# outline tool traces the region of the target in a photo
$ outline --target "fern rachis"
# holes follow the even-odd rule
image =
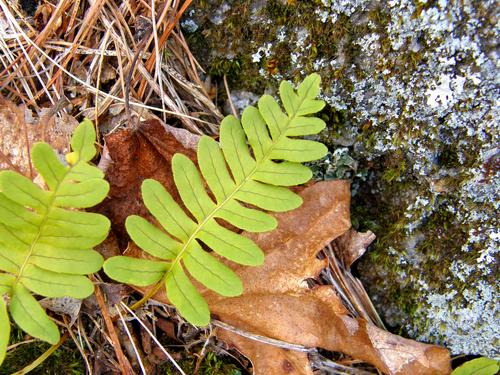
[[[151,280],[156,279],[157,284],[141,301],[148,299],[164,284],[169,298],[185,318],[197,325],[208,325],[209,313],[206,303],[184,272],[183,265],[193,277],[207,287],[225,296],[236,296],[242,293],[242,283],[230,268],[202,249],[200,240],[217,254],[235,262],[246,265],[261,265],[265,257],[257,245],[247,238],[220,226],[216,219],[224,220],[241,229],[253,232],[269,231],[276,227],[276,220],[265,212],[243,206],[240,201],[268,211],[286,211],[298,207],[302,202],[299,196],[284,187],[308,182],[312,175],[308,168],[298,163],[321,158],[326,152],[326,147],[318,142],[289,138],[298,135],[315,134],[325,127],[324,122],[317,118],[303,116],[320,110],[325,103],[315,99],[319,91],[319,75],[311,75],[298,87],[297,94],[288,82],[283,82],[280,87],[280,94],[288,115],[284,114],[276,101],[271,96],[263,96],[259,101],[259,108],[249,107],[244,111],[241,124],[234,116],[227,116],[220,126],[220,145],[209,137],[202,137],[199,143],[197,157],[200,170],[215,198],[215,203],[205,190],[201,174],[192,161],[182,154],[173,155],[172,164],[174,181],[183,202],[196,221],[192,221],[158,182],[151,180],[143,181],[142,192],[145,205],[169,235],[162,232],[147,221],[137,216],[130,216],[126,222],[127,231],[136,244],[151,255],[164,261],[118,257],[110,258],[104,265],[105,272],[116,280],[142,286],[152,285]],[[247,139],[253,151],[253,156],[248,152]]]
[[[254,167],[244,178],[239,184],[235,186],[232,192],[224,198],[224,200],[215,206],[212,210],[196,228],[185,243],[180,251],[172,263],[171,267],[180,262],[190,243],[196,239],[199,232],[204,228],[205,224],[216,217],[216,214],[219,210],[224,209],[225,205],[231,201],[239,191],[243,190],[243,188],[248,181],[252,180],[252,178],[259,169],[259,164],[255,163]],[[272,152],[283,138],[287,132],[281,130],[277,142],[270,145],[261,159],[262,165],[264,161],[269,159]],[[296,117],[294,112],[287,122],[284,127],[287,128],[289,123]],[[206,142],[211,142],[211,138],[204,138]],[[259,264],[261,263],[260,259],[254,263]],[[273,221],[273,226],[275,226],[277,222]],[[177,154],[176,157],[181,157],[181,154]]]
[[[93,293],[93,284],[85,275],[99,270],[103,262],[102,255],[91,249],[106,237],[111,222],[102,215],[74,210],[93,206],[103,200],[107,194],[109,187],[100,170],[88,163],[95,154],[95,132],[92,124],[87,119],[77,127],[71,141],[73,152],[67,155],[68,166],[63,165],[48,144],[36,143],[32,149],[33,164],[45,181],[48,190],[43,189],[24,176],[11,171],[0,171],[0,329],[0,364],[3,359],[9,338],[10,324],[3,295],[10,297],[8,309],[13,320],[25,331],[31,335],[53,344],[59,342],[59,331],[31,293],[47,297],[64,297],[84,298]]]

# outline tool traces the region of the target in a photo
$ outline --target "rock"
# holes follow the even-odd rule
[[[358,163],[325,161],[317,168],[332,169],[332,165],[341,165],[348,173],[319,173],[323,178],[351,177],[353,184],[353,221],[360,230],[372,230],[379,239],[357,267],[379,311],[388,323],[415,339],[447,345],[453,353],[496,355],[500,337],[499,288],[496,279],[500,234],[496,212],[499,208],[500,155],[498,126],[496,42],[498,35],[495,1],[391,0],[323,0],[314,2],[248,0],[235,3],[207,1],[193,7],[188,17],[200,27],[189,35],[192,50],[215,77],[227,74],[231,89],[260,93],[266,90],[276,94],[277,83],[284,78],[295,82],[314,70],[322,75],[324,99],[330,106],[322,113],[329,127],[320,137],[333,151],[343,145],[342,153]]]
[[[246,91],[238,90],[231,92],[231,99],[235,109],[240,117],[245,108],[251,105],[255,105],[260,97],[254,93]],[[223,111],[224,109],[224,114],[232,114],[231,106],[228,100],[224,104]]]

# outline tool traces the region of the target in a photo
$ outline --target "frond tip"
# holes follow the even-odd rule
[[[306,183],[312,176],[311,170],[300,163],[323,158],[328,148],[318,142],[294,137],[319,133],[326,125],[318,117],[305,117],[321,110],[325,102],[316,99],[320,89],[320,76],[312,73],[295,90],[289,82],[281,82],[280,95],[286,113],[272,96],[265,95],[258,101],[258,107],[247,107],[243,113],[241,123],[235,116],[227,116],[220,125],[220,143],[207,136],[201,137],[197,151],[198,169],[192,161],[183,154],[173,155],[172,166],[174,181],[182,201],[191,216],[186,213],[158,181],[145,180],[142,185],[142,195],[145,205],[164,230],[159,229],[141,217],[131,215],[126,221],[126,228],[132,240],[156,260],[122,257],[112,257],[105,262],[104,270],[112,279],[138,286],[158,285],[144,297],[149,298],[163,285],[170,300],[187,320],[196,325],[208,325],[210,316],[207,304],[186,273],[204,286],[224,296],[237,296],[243,292],[242,282],[230,267],[219,261],[221,257],[243,265],[258,266],[264,262],[264,253],[253,241],[221,225],[221,220],[247,232],[264,232],[276,229],[277,221],[265,211],[283,212],[297,208],[302,202],[301,198],[286,187]],[[213,252],[204,251],[203,246],[209,247]],[[207,184],[212,196],[205,189]]]
[[[9,296],[8,312],[18,326],[32,336],[54,344],[59,341],[59,331],[32,294],[48,297],[64,297],[85,298],[92,294],[94,289],[92,282],[85,275],[98,271],[104,262],[102,256],[92,248],[104,240],[109,230],[110,221],[102,215],[74,210],[94,206],[106,197],[109,187],[101,170],[89,163],[96,153],[94,144],[96,135],[93,125],[89,120],[85,120],[76,129],[71,141],[72,152],[65,157],[69,165],[63,164],[50,146],[45,143],[36,143],[32,149],[33,165],[43,178],[48,189],[43,189],[24,176],[12,171],[0,171],[0,364],[3,359],[9,338],[9,321],[4,296]]]

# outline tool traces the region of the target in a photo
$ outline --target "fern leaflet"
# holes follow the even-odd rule
[[[92,294],[94,289],[92,282],[84,275],[98,271],[104,262],[102,256],[91,248],[106,238],[110,225],[109,220],[102,215],[74,210],[94,206],[106,197],[109,187],[100,170],[88,163],[96,153],[94,145],[96,135],[93,125],[88,119],[77,127],[71,141],[72,152],[66,155],[69,166],[63,164],[49,145],[45,143],[36,143],[32,149],[32,160],[35,167],[43,178],[48,189],[44,190],[27,178],[12,171],[0,171],[0,364],[4,357],[9,338],[10,325],[4,295],[9,296],[8,312],[17,325],[29,334],[55,345],[60,339],[59,331],[32,294],[48,297],[64,297],[85,298]]]
[[[322,143],[292,137],[319,133],[326,125],[320,118],[304,116],[321,111],[325,102],[316,99],[320,85],[320,76],[312,73],[294,90],[289,82],[281,82],[280,95],[286,115],[272,96],[265,95],[258,101],[258,108],[248,106],[243,113],[241,122],[233,116],[228,116],[222,121],[220,129],[220,145],[210,137],[203,136],[198,144],[197,157],[201,175],[194,163],[183,154],[175,154],[172,160],[174,181],[183,203],[195,219],[191,219],[156,180],[145,180],[142,185],[142,195],[145,205],[168,234],[159,229],[141,217],[133,215],[126,219],[126,228],[131,238],[139,247],[159,260],[139,259],[123,256],[109,258],[104,265],[105,272],[114,280],[139,286],[158,285],[145,297],[150,297],[164,284],[168,298],[187,320],[196,325],[208,325],[210,317],[207,303],[187,276],[185,269],[196,280],[206,287],[224,296],[237,296],[243,292],[242,282],[232,270],[202,248],[202,243],[219,255],[239,264],[255,266],[263,263],[264,255],[261,249],[251,240],[221,226],[218,220],[223,220],[240,229],[251,232],[273,231],[277,224],[276,220],[264,211],[242,205],[246,203],[263,210],[279,212],[291,210],[301,205],[302,199],[286,187],[306,183],[312,176],[310,169],[299,163],[322,158],[328,150]],[[215,201],[206,192],[202,176],[213,194]],[[252,151],[247,147],[247,139]]]

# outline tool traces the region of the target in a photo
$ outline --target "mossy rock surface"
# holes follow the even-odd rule
[[[322,75],[324,98],[329,106],[322,114],[330,127],[319,136],[332,150],[328,159],[316,165],[317,175],[324,178],[349,177],[353,182],[353,223],[361,230],[370,229],[378,235],[377,241],[357,267],[380,313],[390,326],[415,339],[447,345],[453,353],[498,355],[500,322],[498,304],[499,287],[496,281],[500,232],[496,213],[499,209],[500,154],[498,125],[496,47],[499,31],[496,22],[495,1],[372,1],[364,0],[332,1],[264,0],[222,2],[206,0],[189,9],[182,23],[193,51],[214,79],[227,75],[236,103],[264,90],[274,94],[280,80],[300,81],[307,73],[316,72]]]

